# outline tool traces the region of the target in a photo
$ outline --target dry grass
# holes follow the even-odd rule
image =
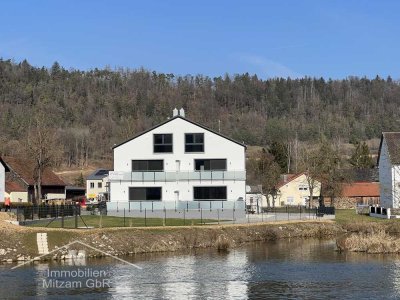
[[[351,251],[355,252],[378,253],[400,253],[400,238],[390,235],[384,231],[378,231],[373,234],[353,233],[348,236],[342,238],[337,240],[337,247],[339,251]]]

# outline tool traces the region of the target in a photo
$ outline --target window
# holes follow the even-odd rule
[[[155,201],[162,200],[162,194],[161,187],[130,187],[129,190],[129,200],[141,200],[145,201],[146,200]]]
[[[195,159],[195,170],[201,170],[222,171],[226,171],[227,160],[225,159]]]
[[[90,188],[94,188],[94,182],[90,182]]]
[[[185,134],[185,152],[204,152],[204,133],[192,133],[190,134]]]
[[[154,148],[153,149],[154,153],[172,153],[173,151],[172,134],[154,134],[153,137],[154,144]]]
[[[300,185],[299,187],[299,191],[307,191],[308,190],[308,186],[304,185]]]
[[[141,172],[152,171],[150,172],[157,171],[163,171],[163,160],[132,160],[132,171],[135,172]]]
[[[194,187],[194,200],[227,200],[227,190],[226,186],[217,186],[213,187]]]
[[[102,188],[102,182],[98,182],[98,188]]]

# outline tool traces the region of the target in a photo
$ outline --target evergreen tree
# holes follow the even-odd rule
[[[272,143],[269,149],[269,153],[273,156],[275,161],[279,166],[281,168],[281,172],[283,173],[287,172],[288,164],[288,154],[287,147],[285,144],[278,142],[272,142]]]
[[[361,142],[357,142],[356,146],[353,152],[349,161],[351,165],[358,169],[368,168],[372,168],[374,165],[372,158],[371,158],[369,149],[368,145],[364,142],[360,143]]]

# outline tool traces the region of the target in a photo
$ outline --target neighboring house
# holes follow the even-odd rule
[[[114,171],[110,172],[110,196],[111,202],[146,201],[168,201],[177,203],[179,201],[211,201],[244,200],[246,175],[245,166],[245,145],[199,124],[184,118],[183,108],[179,116],[174,109],[174,117],[114,147]]]
[[[34,174],[34,170],[35,166],[33,161],[29,160],[19,159],[12,157],[1,157],[0,161],[3,166],[6,166],[9,171],[6,175],[7,194],[11,195],[15,195],[15,199],[22,199],[31,202],[34,198],[35,185]],[[66,184],[54,173],[48,168],[44,170],[42,177],[42,192],[41,199],[65,199],[65,188]],[[26,199],[21,193],[26,193]]]
[[[383,132],[381,138],[378,157],[379,176],[380,188],[380,205],[387,208],[400,208],[400,132]]]
[[[278,191],[276,199],[274,204],[270,196],[270,200],[271,206],[280,206],[293,205],[297,206],[299,205],[304,206],[309,204],[310,193],[306,175],[303,173],[298,174],[289,174],[283,175],[282,180],[278,183],[277,187]],[[321,188],[321,183],[315,180],[315,186],[313,190],[313,200],[310,205],[315,206],[320,196]]]
[[[9,170],[6,164],[0,159],[0,202],[4,202],[5,198],[5,184],[6,172],[9,172]]]
[[[108,198],[108,178],[109,170],[105,169],[97,169],[91,174],[87,177],[86,182],[86,195],[88,199],[95,200],[93,199],[100,200],[107,200]]]
[[[249,212],[255,213],[259,213],[261,212],[261,208],[265,206],[267,201],[266,196],[262,194],[262,185],[252,186],[247,185],[249,186],[246,186],[246,210]]]
[[[333,203],[336,208],[345,208],[347,209],[354,208],[358,205],[375,205],[380,203],[380,191],[379,174],[378,169],[356,169],[352,170],[348,170],[346,173],[351,183],[343,184],[342,189],[341,195],[338,196]],[[328,206],[332,204],[330,197],[324,197],[324,204]],[[324,194],[324,189],[322,186],[322,194]]]

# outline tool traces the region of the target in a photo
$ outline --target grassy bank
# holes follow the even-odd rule
[[[77,227],[84,227],[104,228],[115,227],[123,227],[168,226],[183,226],[198,225],[206,223],[216,223],[216,220],[200,219],[177,219],[149,218],[143,218],[125,217],[127,218],[120,217],[108,216],[88,215],[77,218]],[[54,221],[50,220],[44,220],[39,223],[28,224],[27,226],[34,227],[62,228],[62,223],[60,219]],[[75,228],[75,217],[64,218],[64,228]]]
[[[0,259],[15,259],[19,256],[28,256],[33,257],[38,255],[35,243],[37,232],[47,232],[50,251],[76,240],[86,243],[93,247],[114,255],[124,255],[136,253],[183,250],[201,248],[227,249],[237,247],[245,243],[256,241],[265,241],[293,237],[318,237],[337,236],[342,230],[333,222],[304,221],[302,222],[289,222],[262,224],[228,225],[221,226],[215,225],[176,227],[112,228],[106,228],[86,230],[39,228],[28,228],[19,234],[9,231],[3,232],[3,237],[0,242],[2,249],[12,249],[5,254],[0,250]],[[75,250],[86,249],[88,256],[99,256],[98,252],[79,245],[73,245]],[[22,245],[26,241],[17,241],[21,236],[25,236],[28,247],[20,248],[15,245]],[[57,251],[56,256],[61,257],[66,251]],[[9,240],[12,236],[14,241]]]

